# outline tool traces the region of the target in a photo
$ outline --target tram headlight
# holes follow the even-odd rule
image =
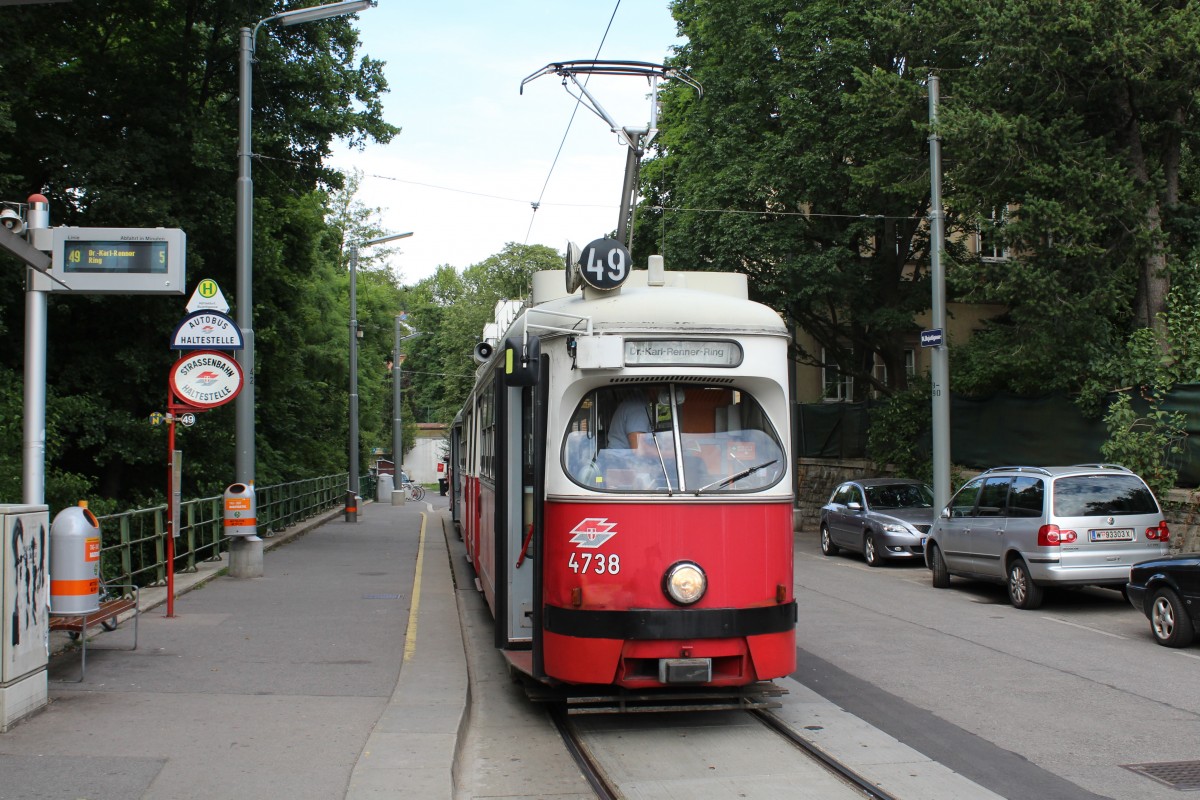
[[[664,576],[663,585],[664,592],[670,600],[681,605],[690,605],[695,603],[703,597],[707,588],[707,581],[706,574],[700,566],[690,561],[680,561],[669,567]]]

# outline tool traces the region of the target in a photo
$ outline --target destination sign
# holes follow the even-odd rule
[[[740,345],[732,341],[662,340],[627,340],[624,344],[626,366],[700,366],[737,367],[742,361],[743,353]]]
[[[65,274],[93,273],[167,274],[168,244],[164,241],[147,241],[125,242],[92,241],[74,242],[67,241],[63,246],[63,270]]]

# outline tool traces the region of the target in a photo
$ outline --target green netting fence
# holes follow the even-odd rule
[[[1108,434],[1102,419],[1087,419],[1072,399],[1062,394],[1031,398],[1001,393],[985,398],[950,397],[951,461],[961,466],[980,469],[1000,465],[1054,465],[1102,461],[1100,449]],[[877,403],[827,403],[798,405],[798,453],[799,457],[847,459],[868,457],[867,442],[871,410]],[[1200,384],[1179,385],[1166,396],[1162,409],[1185,414],[1187,435],[1180,455],[1173,457],[1180,487],[1200,487]],[[1134,408],[1144,413],[1147,403],[1135,395]],[[922,444],[927,450],[930,446],[928,434]]]

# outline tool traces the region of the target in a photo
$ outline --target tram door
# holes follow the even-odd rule
[[[497,414],[503,422],[505,433],[498,441],[496,523],[495,528],[496,646],[505,649],[529,649],[533,641],[535,574],[538,568],[535,551],[535,510],[539,505],[541,459],[538,443],[545,441],[539,430],[541,414],[534,413],[539,390],[536,383],[539,370],[536,366],[525,375],[508,374],[499,382]]]
[[[462,479],[466,464],[465,446],[463,436],[464,416],[460,413],[454,420],[451,430],[449,458],[449,503],[452,521],[461,538],[463,534]]]

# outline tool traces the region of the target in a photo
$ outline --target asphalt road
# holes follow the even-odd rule
[[[1178,651],[1156,645],[1150,635],[1147,620],[1114,590],[1049,591],[1042,609],[1024,612],[1011,607],[1003,587],[953,578],[950,590],[933,590],[923,564],[894,564],[872,570],[856,554],[822,557],[816,532],[796,534],[795,583],[800,612],[798,625],[799,667],[795,679],[915,749],[1008,798],[1179,800],[1179,791],[1126,766],[1200,760],[1200,645]]]

